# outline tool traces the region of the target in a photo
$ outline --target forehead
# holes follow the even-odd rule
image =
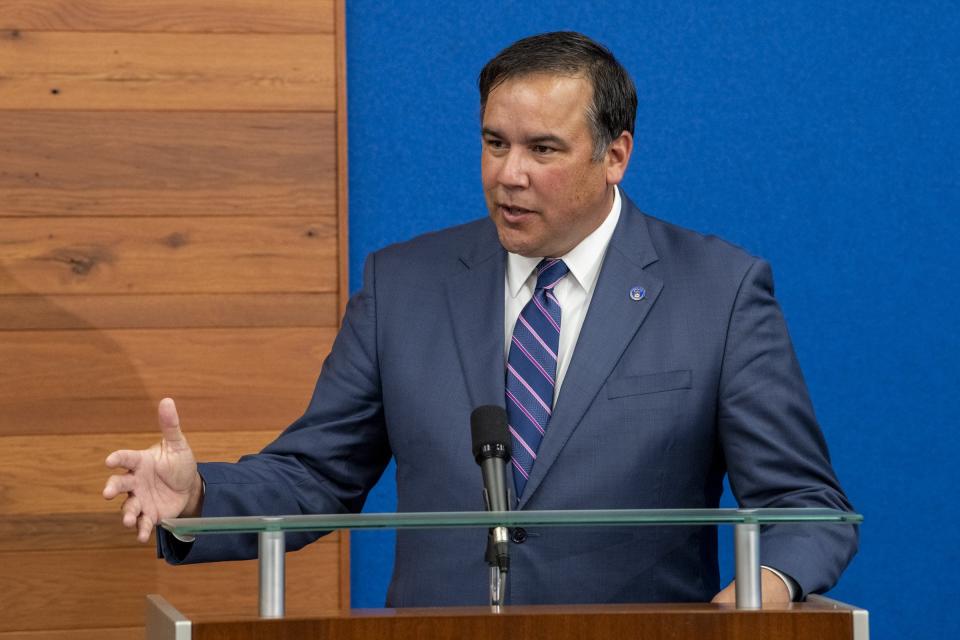
[[[514,127],[532,127],[573,132],[578,128],[587,126],[587,109],[592,98],[592,86],[585,77],[547,74],[533,74],[508,79],[494,88],[488,95],[483,121],[485,127],[499,128]]]

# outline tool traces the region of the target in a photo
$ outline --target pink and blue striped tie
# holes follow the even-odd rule
[[[561,259],[546,258],[536,267],[537,281],[533,296],[520,313],[514,329],[507,362],[506,387],[506,407],[512,442],[512,459],[517,497],[521,496],[537,455],[537,451],[551,417],[557,367],[557,357],[561,319],[561,307],[553,292],[554,288],[570,271]]]

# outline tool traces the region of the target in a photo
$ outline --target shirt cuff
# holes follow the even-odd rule
[[[785,584],[788,590],[791,603],[792,602],[796,602],[800,593],[800,589],[798,583],[793,578],[782,572],[774,568],[765,565],[761,565],[761,569],[765,569],[771,572],[780,578]]]

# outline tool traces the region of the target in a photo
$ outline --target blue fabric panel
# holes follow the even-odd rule
[[[734,242],[772,262],[781,301],[839,477],[856,508],[866,514],[860,553],[832,595],[870,609],[873,638],[956,637],[960,631],[952,600],[960,588],[956,529],[960,514],[954,494],[957,481],[960,352],[956,241],[960,234],[960,8],[956,2],[628,2],[377,2],[358,0],[347,3],[351,284],[358,287],[364,256],[380,246],[483,215],[476,76],[485,61],[516,38],[542,31],[576,28],[608,45],[634,76],[640,96],[634,156],[623,188],[648,213]],[[391,535],[364,533],[353,536],[353,605],[381,607],[392,562]],[[368,500],[368,511],[394,509],[392,468]]]

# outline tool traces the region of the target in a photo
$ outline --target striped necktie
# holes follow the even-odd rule
[[[570,271],[561,259],[546,258],[536,267],[537,281],[533,296],[520,313],[514,329],[507,362],[506,387],[506,407],[512,442],[512,459],[517,497],[521,496],[537,455],[537,451],[551,417],[557,367],[557,357],[561,319],[561,307],[553,292],[554,288]]]

